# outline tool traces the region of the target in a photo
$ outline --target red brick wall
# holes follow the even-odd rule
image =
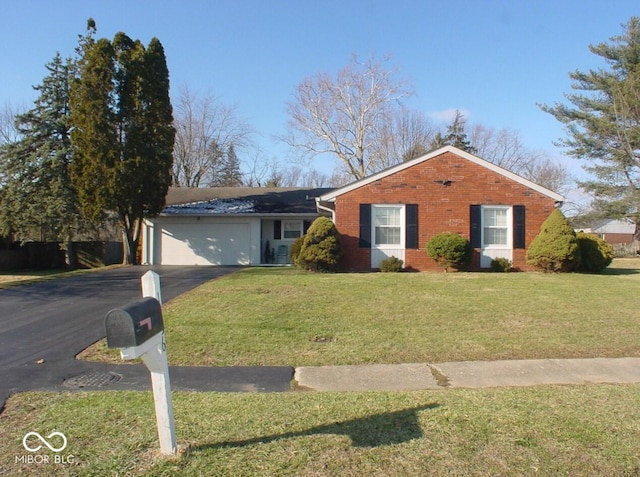
[[[359,227],[359,204],[418,204],[419,224],[419,249],[405,251],[405,266],[418,270],[439,270],[438,266],[426,255],[425,246],[431,237],[442,232],[459,233],[468,239],[470,226],[469,208],[471,204],[490,205],[524,205],[526,209],[526,244],[527,248],[539,231],[542,223],[554,208],[554,199],[526,187],[491,170],[449,152],[445,153],[342,195],[336,199],[336,225],[343,238],[345,249],[343,266],[346,270],[361,271],[370,270],[370,249],[358,249]],[[513,252],[513,266],[523,270],[530,270],[525,261],[525,250],[518,249]],[[474,268],[479,268],[479,252],[475,251]],[[447,187],[434,181],[447,180],[452,181]]]
[[[630,244],[634,242],[634,234],[614,233],[605,233],[604,236],[604,240],[611,244]]]

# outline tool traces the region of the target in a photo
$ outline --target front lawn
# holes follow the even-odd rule
[[[637,303],[640,280],[640,260],[618,260],[602,275],[522,273],[413,273],[315,274],[293,269],[253,268],[210,282],[168,303],[164,311],[169,362],[174,365],[285,365],[298,366],[377,363],[440,362],[470,360],[606,357],[640,357],[640,308]],[[85,354],[92,359],[120,360],[117,351],[106,350],[103,342]]]
[[[268,393],[172,393],[180,455],[170,458],[159,456],[152,396],[150,392],[22,393],[10,397],[0,418],[0,475],[59,476],[129,475],[152,476],[232,475],[237,476],[384,476],[429,475],[433,476],[640,475],[639,384],[483,389],[447,389],[413,392],[327,393],[304,392]],[[617,261],[605,275],[485,274],[361,274],[315,275],[291,269],[248,269],[209,283],[165,305],[168,356],[172,364],[272,364],[295,365],[412,362],[437,362],[472,359],[614,356],[637,356],[639,261]],[[59,463],[47,448],[30,455],[23,447],[23,437],[31,431],[47,435],[54,431],[65,433],[68,443]],[[92,348],[92,356],[120,361],[117,351],[104,349],[104,344]],[[39,456],[40,462],[28,462],[28,456]]]
[[[57,476],[342,476],[531,476],[574,475],[612,476],[637,475],[640,471],[640,414],[637,404],[640,399],[640,385],[548,386],[518,389],[452,390],[399,393],[285,393],[275,394],[173,393],[178,443],[184,452],[176,458],[160,458],[151,393],[128,392],[60,393],[24,393],[12,397],[0,419],[0,475]],[[51,457],[49,464],[20,462],[20,456],[28,454],[22,446],[23,435],[34,430],[46,436],[54,430],[63,433],[69,442],[62,455],[68,463],[54,463],[54,454],[45,448],[34,455]]]

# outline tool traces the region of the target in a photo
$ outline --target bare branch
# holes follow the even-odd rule
[[[215,96],[206,96],[200,97],[186,86],[181,89],[174,110],[176,134],[174,150],[173,179],[174,187],[192,187],[207,186],[213,183],[221,165],[223,155],[232,145],[236,152],[246,151],[253,145],[254,129],[240,117],[236,108],[224,104]]]
[[[287,104],[290,133],[281,140],[300,152],[305,159],[324,153],[332,153],[342,162],[352,177],[358,179],[385,167],[389,159],[380,155],[388,128],[400,106],[400,101],[411,93],[406,83],[393,80],[393,71],[383,68],[386,60],[376,61],[371,57],[366,63],[359,62],[357,57],[353,57],[350,63],[333,78],[325,73],[319,73],[302,81],[295,90],[293,100]]]

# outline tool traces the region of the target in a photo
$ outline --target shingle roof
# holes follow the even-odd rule
[[[258,188],[236,187],[216,187],[214,188],[170,188],[166,198],[166,206],[162,213],[164,215],[197,214],[206,215],[271,214],[317,214],[315,198],[334,190],[330,188]]]

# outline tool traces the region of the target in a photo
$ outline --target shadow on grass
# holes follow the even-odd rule
[[[397,444],[423,437],[423,433],[418,420],[418,412],[439,407],[437,402],[425,405],[393,412],[378,414],[361,418],[314,427],[306,430],[259,437],[244,440],[219,442],[190,447],[190,452],[203,450],[233,447],[240,448],[260,444],[264,444],[286,439],[316,435],[349,435],[354,447],[376,447]]]
[[[639,269],[627,268],[605,268],[607,269],[603,270],[602,275],[632,275],[639,274],[640,270]]]

